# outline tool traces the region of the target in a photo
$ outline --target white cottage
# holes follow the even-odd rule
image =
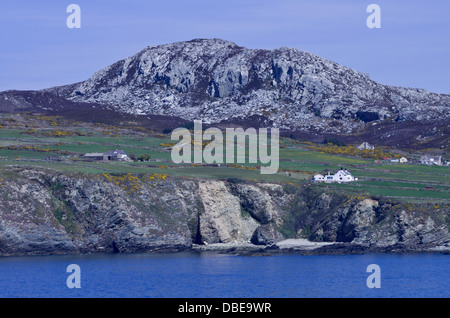
[[[104,160],[112,160],[127,161],[131,161],[127,154],[122,150],[119,150],[115,149],[117,150],[107,152],[103,154],[104,158]]]
[[[421,158],[420,160],[422,164],[431,165],[436,165],[441,166],[442,164],[442,157],[440,156],[434,156],[424,155],[426,156],[421,156]]]
[[[333,183],[336,182],[340,183],[343,182],[351,182],[356,181],[359,179],[353,177],[349,171],[341,169],[337,173],[333,175],[329,173],[326,175],[318,174],[313,177],[312,181],[319,182]]]
[[[321,182],[325,181],[325,179],[324,175],[320,174],[316,174],[312,179],[312,181]]]

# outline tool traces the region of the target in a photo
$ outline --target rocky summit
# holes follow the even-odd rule
[[[26,97],[11,91],[0,94],[0,107],[2,111],[18,108],[37,107],[56,111],[70,101],[70,107],[78,107],[82,104],[95,105],[134,115],[161,115],[178,117],[190,120],[202,120],[206,123],[233,122],[247,122],[254,126],[261,125],[294,131],[318,131],[339,134],[347,134],[364,128],[367,122],[405,122],[448,121],[450,114],[450,95],[432,93],[422,89],[394,87],[380,84],[370,79],[368,75],[310,53],[293,48],[283,48],[272,50],[248,49],[220,39],[195,39],[195,40],[148,47],[135,55],[119,61],[99,71],[86,81],[70,85],[46,89]]]

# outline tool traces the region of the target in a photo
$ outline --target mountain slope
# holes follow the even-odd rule
[[[80,83],[43,90],[39,94],[56,97],[44,107],[39,99],[32,100],[31,104],[38,108],[58,110],[59,104],[70,103],[69,107],[103,107],[121,113],[135,115],[160,115],[178,117],[187,120],[201,119],[206,123],[232,122],[258,126],[272,126],[287,130],[314,133],[347,134],[368,128],[367,122],[378,121],[382,123],[429,122],[430,129],[448,126],[448,119],[450,115],[450,95],[432,93],[425,90],[387,86],[374,82],[367,75],[309,53],[287,48],[272,50],[247,49],[230,42],[218,39],[197,39],[190,41],[147,47],[137,54],[117,62],[96,73],[89,79]],[[24,103],[24,98],[18,99],[17,92],[5,92],[0,94],[0,110],[15,108]],[[420,126],[412,132],[414,138],[419,136]]]
[[[309,128],[315,119],[359,119],[366,122],[378,119],[411,120],[430,120],[449,116],[450,106],[450,96],[431,93],[424,90],[393,87],[379,84],[371,80],[367,75],[311,54],[293,49],[283,48],[271,51],[246,49],[233,43],[217,39],[175,43],[146,48],[137,54],[114,64],[96,73],[88,81],[62,88],[49,90],[73,101],[108,104],[123,112],[135,114],[153,114],[177,116],[191,119],[201,119],[207,122],[217,122],[232,118],[245,118],[255,115],[263,115],[280,128]],[[355,128],[358,123],[350,122],[343,126],[347,128]]]

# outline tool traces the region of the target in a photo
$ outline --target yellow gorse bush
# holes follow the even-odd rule
[[[233,168],[249,170],[259,170],[260,168],[260,166],[245,166],[233,163],[229,164],[227,164],[228,167]]]
[[[338,146],[330,143],[325,145],[315,146],[310,145],[308,148],[316,151],[322,153],[328,154],[339,155],[358,156],[364,158],[380,159],[385,157],[392,158],[401,158],[401,155],[397,154],[393,154],[385,151],[380,148],[377,148],[373,150],[364,149],[366,150],[360,150],[353,146]]]
[[[129,173],[122,175],[112,175],[108,173],[104,173],[103,176],[106,180],[111,182],[120,187],[125,191],[131,193],[135,192],[140,193],[146,183],[165,180],[168,176],[164,174],[159,174],[155,173],[150,175],[145,175],[140,178],[137,176],[132,175],[134,174]]]
[[[67,155],[72,153],[69,152],[56,149],[46,148],[40,148],[32,146],[0,146],[0,149],[9,150],[26,150],[40,152],[46,152],[62,154]]]
[[[161,143],[160,145],[163,147],[171,147],[175,146],[175,143]]]
[[[36,134],[40,134],[44,136],[51,137],[56,137],[75,136],[84,136],[87,135],[79,131],[71,131],[61,130],[57,129],[57,130],[46,131],[42,131],[40,132],[36,129],[30,129],[22,133],[32,135]]]

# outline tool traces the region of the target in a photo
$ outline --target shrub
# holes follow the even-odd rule
[[[140,161],[150,161],[151,157],[149,154],[144,154],[140,155],[137,159]]]
[[[323,142],[323,144],[332,144],[338,146],[346,146],[346,144],[340,140],[336,138],[325,138]]]

